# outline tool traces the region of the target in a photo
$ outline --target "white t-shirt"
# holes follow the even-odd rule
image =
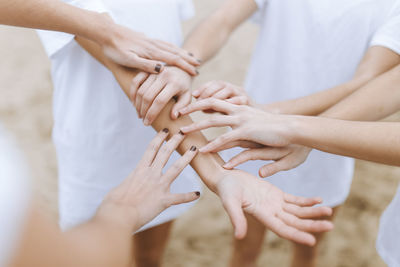
[[[367,49],[375,32],[384,22],[395,0],[256,0],[260,10],[254,16],[260,26],[259,36],[256,44],[246,80],[245,87],[251,97],[261,103],[268,103],[296,98],[304,96],[339,85],[351,79],[359,63]],[[279,173],[267,179],[288,193],[305,196],[321,196],[324,200],[324,205],[335,206],[344,202],[348,195],[352,180],[354,163],[352,159],[337,156],[318,151],[312,151],[306,162],[299,167],[289,171]],[[254,174],[258,174],[258,168],[267,163],[258,161],[244,164],[243,169]],[[231,158],[235,152],[227,152]]]
[[[134,108],[119,86],[111,72],[94,59],[75,42],[72,35],[45,31],[39,31],[39,35],[52,63],[52,77],[54,85],[54,119],[53,138],[57,152],[59,172],[59,207],[61,228],[66,229],[89,219],[94,213],[108,191],[122,182],[137,165],[149,143],[156,134],[151,127],[144,127],[142,121],[138,119]],[[182,40],[181,21],[193,15],[194,11],[191,0],[79,0],[75,1],[67,0],[66,2],[91,10],[109,13],[117,23],[143,33],[150,37],[159,39],[179,45]],[[175,192],[187,192],[201,190],[201,185],[193,171],[188,167],[173,184],[171,190]],[[145,227],[150,227],[173,219],[193,205],[193,202],[169,208]],[[171,159],[176,160],[178,156],[176,152]]]
[[[12,141],[5,133],[1,125],[0,126],[0,267],[5,267],[9,262],[17,246],[23,229],[30,197],[30,185],[27,171],[24,164],[22,164],[21,158]]]
[[[400,186],[394,198],[381,217],[379,231],[376,246],[380,255],[389,267],[400,267]],[[380,29],[374,37],[371,44],[386,47],[392,50],[398,54],[400,54],[400,0],[393,9],[386,23]]]

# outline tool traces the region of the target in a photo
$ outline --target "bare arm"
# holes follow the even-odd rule
[[[42,212],[38,206],[33,207],[25,224],[26,225],[18,251],[13,260],[12,267],[38,266],[49,267],[58,266],[62,267],[73,266],[79,267],[94,266],[104,267],[111,266],[123,267],[128,266],[130,261],[131,233],[129,228],[123,228],[119,225],[110,222],[98,220],[93,220],[78,227],[64,234],[59,229],[56,223],[49,218]]]
[[[132,250],[131,235],[140,228],[170,206],[189,202],[199,198],[200,192],[191,192],[180,194],[174,194],[170,192],[170,185],[195,156],[198,151],[194,149],[190,149],[167,170],[163,173],[164,168],[174,150],[185,137],[179,134],[172,136],[169,141],[163,144],[169,134],[166,129],[158,133],[149,146],[135,169],[120,185],[109,192],[91,220],[63,233],[59,230],[56,223],[46,217],[37,205],[33,206],[25,224],[19,248],[14,256],[12,267],[38,266],[49,267],[57,266],[64,267],[74,266],[79,267],[86,267],[90,266],[103,267],[113,266],[118,267],[125,267],[130,266],[131,259],[130,255]]]
[[[321,232],[331,230],[333,225],[324,221],[305,220],[304,212],[308,209],[301,207],[305,202],[309,206],[320,203],[321,199],[307,199],[295,197],[284,193],[269,183],[261,180],[247,173],[237,170],[226,170],[221,167],[223,160],[215,153],[200,153],[191,161],[191,165],[203,181],[212,191],[218,195],[233,224],[236,238],[243,238],[247,230],[247,223],[243,212],[251,214],[266,226],[279,235],[285,238],[308,245],[313,245],[316,239],[307,232]],[[100,49],[92,42],[76,38],[80,45],[111,70],[127,96],[131,96],[130,88],[133,77],[138,76],[137,72],[120,66],[108,61],[101,53]],[[189,116],[182,116],[175,120],[171,120],[169,115],[174,101],[170,101],[163,109],[152,124],[153,128],[157,129],[167,128],[173,133],[179,132],[180,128],[193,122]],[[191,146],[203,147],[207,142],[203,135],[199,132],[185,135],[185,139],[176,150],[181,153]],[[305,216],[309,218],[331,214],[331,209],[321,209],[315,207],[311,215]],[[287,216],[294,215],[294,210],[288,211],[283,208],[289,203],[298,206],[296,213],[295,223],[286,220]],[[276,213],[284,213],[280,216],[276,217]]]
[[[77,38],[78,43],[85,49],[95,58],[109,69],[114,75],[122,89],[129,98],[131,94],[130,89],[132,79],[139,73],[137,71],[120,66],[108,60],[103,54],[100,48],[93,42],[81,38]],[[216,154],[199,154],[191,163],[192,166],[206,185],[213,191],[215,192],[215,187],[219,177],[223,176],[225,171],[221,166],[223,165],[224,161]],[[189,116],[181,117],[173,121],[169,116],[173,103],[172,99],[164,108],[153,123],[152,127],[157,131],[167,127],[173,134],[179,132],[180,128],[193,122]],[[196,133],[194,134],[188,135],[178,148],[177,151],[181,153],[194,145],[198,147],[204,146],[207,142],[204,136],[200,133]]]
[[[252,15],[257,9],[256,3],[252,0],[226,0],[216,11],[201,22],[190,34],[186,40],[184,46],[185,49],[195,54],[197,58],[206,61],[215,55],[224,45],[233,31],[242,23]]]
[[[106,36],[111,33],[112,22],[110,19],[98,13],[78,8],[58,0],[16,0],[10,1],[2,0],[0,3],[0,24],[39,29],[58,31],[69,33],[87,38],[95,41],[104,42],[110,37]]]
[[[397,66],[376,78],[352,94],[321,114],[321,116],[347,120],[360,120],[373,121],[382,119],[392,114],[400,109],[400,93],[399,89],[400,83],[400,65]]]
[[[158,40],[147,38],[144,34],[135,32],[122,26],[115,24],[108,15],[82,9],[63,2],[58,0],[20,0],[6,1],[0,1],[0,24],[4,24],[32,28],[64,32],[89,39],[100,45],[108,58],[117,63],[125,66],[137,68],[150,73],[159,73],[163,68],[163,62],[180,68],[191,75],[196,75],[196,67],[200,64],[197,59],[191,56],[184,50],[171,44]]]
[[[309,115],[318,115],[331,107],[354,92],[361,87],[367,84],[368,82],[389,70],[400,63],[400,56],[391,50],[380,46],[374,46],[369,49],[358,67],[353,79],[345,83],[333,88],[300,98],[287,101],[278,102],[268,105],[262,106],[265,110],[277,113],[286,114]]]
[[[290,132],[290,137],[294,143],[331,153],[392,165],[400,166],[400,140],[399,136],[400,130],[400,123],[378,122],[361,122],[347,121],[323,118],[307,117],[299,117],[293,119],[295,125]]]

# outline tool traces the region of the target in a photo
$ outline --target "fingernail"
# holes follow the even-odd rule
[[[200,192],[198,191],[197,191],[194,193],[198,196],[200,196]]]
[[[155,67],[155,70],[158,74],[161,70],[162,65],[161,64],[157,64]]]
[[[196,146],[192,146],[190,149],[190,151],[196,151],[197,149],[197,147]]]
[[[172,98],[176,103],[178,100],[178,96],[173,96]]]
[[[196,69],[196,74],[199,75],[199,71],[197,70]]]
[[[225,163],[223,166],[223,168],[227,168],[226,169],[230,168],[230,164],[229,163]]]
[[[162,131],[165,133],[169,133],[169,129],[168,128],[164,128]]]
[[[174,115],[176,118],[179,118],[179,113],[180,112],[176,111],[175,110]]]
[[[198,59],[197,58],[198,63],[202,63],[202,60]]]
[[[200,147],[199,152],[203,152],[202,153],[206,151],[206,146],[201,148]]]
[[[181,130],[180,129],[178,133],[181,135],[184,135],[184,132]]]
[[[188,54],[193,57],[194,57],[194,54],[190,52]]]
[[[196,97],[197,96],[198,96],[200,92],[197,90],[196,90],[192,92],[192,95]]]
[[[149,124],[149,120],[147,119],[148,118],[144,119],[144,123],[143,121],[144,125],[148,126]]]

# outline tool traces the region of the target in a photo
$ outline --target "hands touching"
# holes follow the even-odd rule
[[[298,197],[282,192],[281,190],[269,183],[240,170],[232,170],[227,172],[219,181],[216,186],[216,192],[220,198],[233,224],[236,238],[242,238],[246,235],[247,227],[247,223],[244,212],[252,215],[267,227],[280,236],[286,239],[299,243],[312,246],[316,243],[315,237],[311,233],[317,233],[329,231],[333,229],[333,224],[328,221],[311,219],[326,216],[332,215],[332,209],[328,207],[311,207],[322,202],[321,198],[308,198]]]
[[[128,67],[138,69],[150,73],[160,73],[164,68],[164,64],[178,67],[193,76],[197,75],[196,67],[200,65],[200,61],[196,59],[193,55],[183,49],[164,41],[151,39],[140,33],[120,25],[114,23],[108,15],[104,14],[104,17],[108,18],[110,27],[111,29],[105,37],[99,39],[97,42],[102,48],[104,54],[115,63]]]
[[[192,95],[199,100],[209,98],[214,98],[226,101],[233,104],[242,105],[247,105],[256,107],[257,105],[248,95],[244,89],[244,88],[240,87],[224,81],[211,81],[201,86],[197,89],[193,91]]]
[[[220,113],[213,115],[208,119],[194,123],[181,129],[183,132],[188,133],[212,127],[230,126],[233,130],[222,135],[214,140],[204,147],[199,150],[202,152],[217,152],[237,146],[240,146],[248,149],[237,155],[224,165],[224,168],[231,169],[249,160],[270,160],[275,161],[267,164],[260,169],[259,173],[261,177],[266,177],[281,171],[289,170],[298,166],[304,162],[310,153],[311,149],[301,146],[293,145],[289,135],[291,125],[287,115],[272,114],[249,106],[241,105],[235,105],[218,99],[208,98],[192,104],[180,110],[181,115],[203,110],[212,110]]]
[[[174,165],[163,174],[162,171],[172,154],[185,137],[181,134],[174,135],[167,143],[163,145],[169,134],[168,130],[164,128],[153,140],[136,168],[126,179],[123,183],[114,189],[107,195],[95,216],[108,220],[120,220],[119,223],[122,227],[129,227],[133,232],[137,230],[170,206],[190,202],[199,198],[200,192],[193,192],[182,194],[174,194],[170,192],[170,185],[197,154],[198,150],[194,146],[186,152]]]
[[[279,172],[283,171],[287,171],[297,167],[303,163],[304,163],[312,149],[303,146],[297,145],[291,145],[284,147],[273,147],[265,146],[249,148],[241,152],[228,161],[223,167],[227,169],[233,169],[239,165],[251,160],[256,160],[273,161],[266,164],[259,169],[259,177],[265,178],[273,175]],[[239,141],[238,145],[234,144],[235,147],[240,146],[238,147],[246,148],[246,146],[241,144]]]
[[[146,126],[151,125],[168,102],[173,98],[177,101],[176,102],[171,111],[171,119],[178,119],[180,109],[191,103],[191,95],[190,90],[192,79],[187,73],[176,67],[171,67],[167,66],[161,74],[149,74],[142,72],[137,75],[133,78],[130,90],[130,98],[136,109],[139,117],[143,119],[143,121]]]

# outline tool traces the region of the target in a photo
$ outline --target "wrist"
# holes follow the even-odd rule
[[[137,222],[137,218],[136,213],[134,208],[116,204],[107,202],[109,201],[104,201],[93,218],[92,220],[97,223],[99,223],[103,225],[107,225],[115,229],[119,229],[124,232],[130,234],[134,232],[140,228]]]
[[[116,30],[116,25],[110,16],[106,13],[101,13],[93,12],[94,14],[92,22],[92,27],[89,27],[87,34],[82,37],[85,37],[95,42],[99,45],[103,47],[105,45],[112,44],[113,40],[114,37],[117,31]]]
[[[285,136],[291,144],[303,145],[304,143],[304,135],[307,131],[307,117],[303,116],[293,115],[285,115],[286,119],[285,123],[286,125]]]

